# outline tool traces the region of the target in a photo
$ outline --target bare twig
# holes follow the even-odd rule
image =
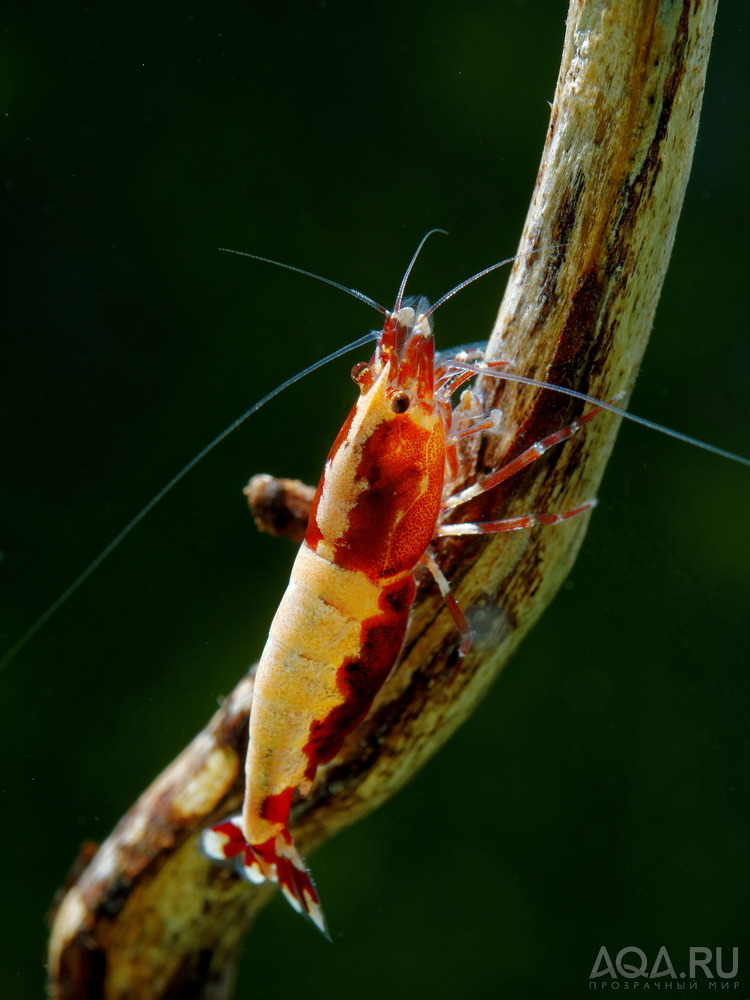
[[[515,371],[570,386],[601,398],[633,388],[671,250],[692,157],[715,10],[714,0],[638,0],[572,0],[563,57],[543,158],[520,249],[491,342],[492,353],[515,361]],[[231,993],[239,947],[248,926],[270,894],[204,859],[197,850],[198,831],[240,804],[241,775],[253,681],[245,677],[215,717],[129,811],[63,899],[55,919],[50,948],[50,991],[55,998],[226,998]],[[480,638],[469,657],[457,660],[457,636],[430,582],[422,582],[405,653],[364,724],[349,738],[338,758],[319,775],[311,797],[295,805],[292,830],[304,853],[375,808],[406,782],[466,717],[561,584],[578,550],[586,525],[583,517],[564,525],[481,540],[449,539],[439,555]],[[519,512],[564,510],[595,494],[618,427],[616,418],[604,416],[508,484],[474,500],[466,518],[490,519]],[[581,407],[552,392],[485,379],[481,391],[492,406],[502,401],[507,430],[499,445],[478,450],[472,459],[477,476],[568,421]]]

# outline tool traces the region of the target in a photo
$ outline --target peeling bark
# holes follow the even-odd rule
[[[715,11],[713,0],[674,3],[663,0],[572,0],[560,73],[542,162],[518,255],[490,343],[490,355],[514,360],[514,371],[569,386],[601,398],[632,390],[665,274],[692,159]],[[201,829],[239,807],[253,680],[246,676],[207,726],[132,807],[62,899],[55,918],[50,945],[50,994],[60,1000],[186,997],[217,1000],[231,996],[239,949],[248,927],[272,891],[240,881],[232,871],[209,863],[196,848]],[[364,723],[349,737],[337,759],[319,773],[311,797],[294,805],[292,830],[303,854],[373,809],[403,785],[465,719],[563,581],[584,538],[586,517],[559,526],[486,538],[445,539],[438,556],[479,638],[466,660],[457,659],[458,637],[430,580],[421,580],[405,653]],[[595,495],[620,421],[603,414],[563,447],[554,449],[520,475],[460,509],[463,520],[488,520],[527,512],[566,510]],[[505,415],[503,438],[474,450],[472,479],[480,476],[572,419],[583,405],[553,392],[486,378],[479,389],[488,405],[501,406]]]

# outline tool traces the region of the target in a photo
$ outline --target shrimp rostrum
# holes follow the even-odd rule
[[[450,488],[458,469],[458,439],[493,425],[493,415],[474,417],[469,430],[453,416],[452,394],[481,368],[465,356],[436,364],[431,318],[435,308],[424,299],[402,302],[403,284],[393,311],[386,316],[371,363],[356,365],[352,373],[361,393],[330,450],[313,502],[307,532],[294,564],[289,585],[274,618],[256,673],[250,727],[243,812],[204,832],[205,853],[218,860],[233,859],[244,876],[254,882],[277,881],[291,905],[327,933],[317,892],[287,828],[294,793],[308,794],[319,766],[334,760],[348,734],[366,717],[375,697],[396,663],[403,645],[416,588],[414,572],[421,563],[433,573],[461,635],[460,654],[465,655],[471,643],[471,632],[428,546],[436,536],[511,530],[560,521],[592,508],[594,500],[563,514],[535,515],[480,524],[439,525],[441,511],[456,506],[514,474],[599,412],[598,406],[570,426],[541,441],[479,484],[450,498]]]

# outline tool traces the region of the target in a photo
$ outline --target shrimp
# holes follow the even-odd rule
[[[480,369],[466,352],[445,363],[436,363],[431,316],[447,295],[432,307],[425,299],[403,301],[404,279],[393,310],[387,314],[371,363],[355,365],[352,373],[361,393],[331,448],[313,501],[307,531],[292,570],[290,581],[275,616],[256,672],[246,767],[246,789],[242,812],[204,832],[203,851],[214,860],[234,860],[242,874],[252,882],[277,881],[289,903],[328,935],[317,891],[287,829],[294,792],[308,795],[318,768],[334,759],[348,734],[363,720],[401,653],[416,589],[414,570],[425,564],[433,574],[462,637],[459,653],[465,656],[471,644],[471,630],[429,548],[435,536],[515,530],[543,523],[558,523],[592,509],[595,499],[559,514],[537,514],[480,524],[439,524],[441,513],[470,499],[519,471],[554,445],[565,440],[607,406],[599,404],[574,423],[539,442],[479,485],[449,497],[459,468],[458,440],[492,426],[496,417],[480,415],[467,430],[452,406],[451,395]],[[490,362],[492,370],[508,362]]]

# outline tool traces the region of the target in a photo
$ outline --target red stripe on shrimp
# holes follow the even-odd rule
[[[381,598],[382,614],[362,623],[361,657],[343,662],[337,671],[336,682],[344,700],[329,712],[325,718],[314,721],[310,728],[310,739],[303,749],[309,760],[305,774],[308,779],[313,780],[319,764],[328,762],[334,758],[340,749],[346,736],[364,719],[401,650],[407,629],[409,613],[415,595],[415,583],[411,573],[407,578],[384,588]]]

